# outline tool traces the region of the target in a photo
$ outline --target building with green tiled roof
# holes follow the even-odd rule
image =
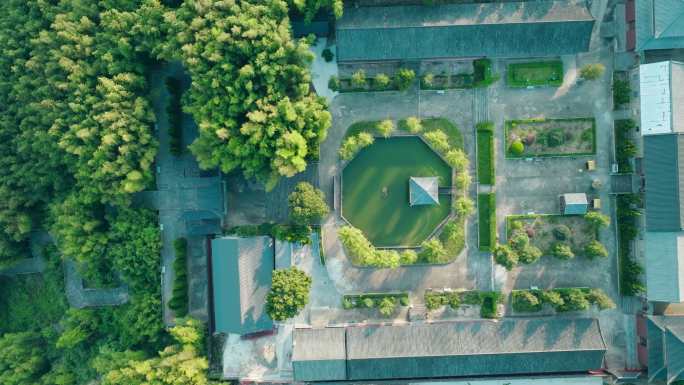
[[[269,330],[273,328],[273,323],[266,311],[266,297],[270,289],[274,264],[274,247],[273,240],[267,236],[259,236],[246,238],[229,236],[212,239],[211,244],[211,274],[213,322],[213,332],[219,333],[250,334]]]
[[[532,374],[584,373],[602,368],[606,347],[597,319],[543,318],[526,318],[528,319],[480,320],[400,325],[362,325],[343,328],[295,329],[292,361],[295,381],[309,382],[330,381],[373,381],[377,380],[521,375]]]
[[[569,1],[547,1],[470,4],[453,4],[426,6],[354,7],[346,9],[336,26],[337,57],[339,62],[394,60],[418,60],[463,57],[487,57],[506,58],[556,56],[588,51],[595,20],[588,9],[585,1],[573,0]]]

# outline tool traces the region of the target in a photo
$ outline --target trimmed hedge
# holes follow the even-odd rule
[[[479,222],[478,226],[479,236],[479,249],[482,251],[492,251],[494,246],[496,243],[496,200],[495,193],[488,193],[486,194],[478,194],[478,212]]]
[[[188,291],[187,262],[187,240],[184,238],[177,238],[173,243],[175,258],[173,265],[174,275],[175,273],[172,293],[172,297],[168,303],[168,305],[174,312],[176,317],[181,318],[187,315],[188,311],[188,300],[189,302]]]
[[[170,151],[174,156],[179,156],[183,153],[182,138],[182,122],[183,114],[181,102],[181,97],[183,92],[181,80],[174,77],[168,77],[166,80],[166,85],[170,96],[169,103],[167,107],[169,141]]]
[[[537,312],[542,310],[544,304],[549,304],[558,312],[579,311],[588,310],[591,304],[595,304],[602,310],[615,308],[615,303],[600,289],[578,288],[558,288],[547,290],[513,290],[511,297],[511,303],[513,310],[520,312]]]
[[[495,183],[495,158],[493,128],[493,123],[489,122],[484,122],[477,125],[477,170],[479,183],[483,184],[494,185]]]
[[[410,300],[407,292],[402,292],[398,293],[368,293],[344,295],[342,301],[343,309],[362,308],[377,308],[383,316],[389,316],[393,313],[397,306],[410,306]]]
[[[503,302],[503,296],[500,292],[492,291],[469,291],[457,292],[435,291],[426,291],[424,295],[425,304],[428,310],[435,310],[443,306],[448,306],[456,311],[462,304],[471,305],[480,305],[480,314],[482,318],[498,318],[497,306]]]

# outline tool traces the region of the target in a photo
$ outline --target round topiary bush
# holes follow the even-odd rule
[[[558,225],[552,230],[554,237],[555,238],[560,241],[565,241],[571,238],[572,234],[571,230],[565,225]]]
[[[330,62],[333,60],[334,56],[334,55],[330,49],[329,48],[325,48],[322,52],[322,56],[326,62]]]
[[[517,139],[510,145],[509,149],[510,153],[514,155],[514,156],[518,156],[522,155],[525,149],[525,147],[522,141],[518,139]]]

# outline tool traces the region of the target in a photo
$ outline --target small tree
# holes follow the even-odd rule
[[[431,73],[427,73],[423,76],[422,83],[425,87],[429,88],[433,87],[434,83],[434,75]]]
[[[271,289],[268,294],[266,300],[266,309],[269,316],[276,321],[282,321],[294,317],[305,307],[309,300],[309,294],[312,280],[307,274],[293,267],[288,269],[278,269],[273,271]]]
[[[574,258],[574,254],[572,250],[568,244],[561,242],[556,242],[552,248],[551,253],[554,256],[560,259],[567,260]]]
[[[336,76],[334,75],[329,78],[328,85],[329,89],[336,92],[337,91],[339,91],[340,87],[340,85],[339,78]]]
[[[390,79],[386,74],[382,73],[378,73],[375,77],[374,79],[374,83],[377,88],[382,89],[386,89],[390,82]]]
[[[367,84],[365,72],[362,68],[353,74],[351,80],[352,87],[356,88],[357,89],[361,89],[365,88],[366,84]]]
[[[585,246],[585,250],[586,256],[592,259],[599,257],[608,257],[608,252],[604,245],[597,240],[593,240]]]
[[[322,52],[322,56],[326,62],[330,62],[333,60],[334,56],[333,52],[328,48],[325,48]]]
[[[394,81],[396,85],[399,90],[405,90],[409,88],[413,82],[415,78],[415,73],[412,69],[402,68],[396,73]]]
[[[456,215],[462,218],[466,217],[471,214],[474,210],[474,202],[470,199],[464,196],[457,199],[454,203],[454,208]]]
[[[562,298],[565,304],[556,310],[563,311],[573,311],[586,310],[590,307],[590,303],[585,294],[581,289],[572,288],[570,289],[561,289],[560,292]]]
[[[449,165],[453,167],[457,172],[461,172],[465,170],[469,167],[469,161],[464,151],[457,149],[453,149],[446,152],[445,159]]]
[[[411,265],[417,262],[418,256],[417,254],[414,250],[408,249],[404,250],[400,253],[400,261],[401,265]]]
[[[518,261],[518,255],[507,245],[497,244],[494,250],[494,258],[497,263],[505,268],[510,271],[517,265]]]
[[[386,138],[390,137],[394,128],[394,123],[389,119],[385,119],[377,124],[376,128],[377,130],[380,134],[381,135]]]
[[[390,297],[383,297],[378,304],[378,307],[380,314],[386,317],[390,316],[394,311],[396,307],[397,303],[397,299]]]
[[[437,263],[445,261],[447,258],[447,254],[446,250],[441,242],[437,238],[433,238],[422,243],[421,248],[419,255],[421,259],[429,263]]]
[[[366,132],[360,132],[356,137],[356,141],[359,149],[366,147],[370,145],[374,142],[374,138],[370,133]]]
[[[455,178],[455,184],[458,188],[462,190],[466,190],[470,184],[472,179],[470,175],[466,172],[460,172]]]
[[[435,130],[425,133],[424,136],[425,140],[433,147],[438,151],[442,153],[446,153],[450,147],[448,137],[443,131],[439,130]]]
[[[423,128],[422,123],[420,119],[414,116],[413,116],[406,119],[406,125],[410,133],[416,134],[421,132]]]
[[[538,247],[531,245],[527,245],[523,250],[518,251],[519,261],[524,264],[531,264],[537,261],[542,256],[542,252]]]
[[[580,71],[580,76],[584,79],[589,80],[593,80],[597,79],[601,77],[605,71],[605,66],[600,63],[595,63],[593,64],[588,64],[583,66]]]
[[[607,216],[597,211],[591,211],[586,213],[584,217],[586,221],[596,229],[603,227],[608,227],[610,224],[610,218]]]
[[[543,303],[547,303],[553,306],[556,310],[564,305],[564,301],[561,295],[557,291],[551,290],[546,290],[542,292],[540,296]]]
[[[373,308],[375,305],[375,303],[373,299],[371,298],[365,298],[363,301],[363,305],[367,308]]]
[[[556,239],[560,241],[565,241],[570,239],[572,235],[572,233],[569,227],[565,225],[559,225],[555,227],[554,227],[552,231],[553,234]]]
[[[305,182],[301,182],[296,185],[295,189],[289,196],[288,200],[289,204],[290,216],[295,223],[301,225],[308,225],[318,222],[329,213],[329,209],[325,201],[325,195],[321,190],[317,189],[309,183]]]
[[[518,156],[522,155],[525,149],[525,147],[522,141],[518,139],[516,139],[516,140],[512,142],[509,148],[510,153],[516,156]]]
[[[529,244],[529,238],[525,231],[521,230],[518,230],[513,232],[509,241],[510,246],[516,251],[521,251],[525,249]]]
[[[356,136],[350,136],[345,139],[339,149],[338,152],[340,156],[343,160],[349,160],[355,155],[359,148],[358,142]]]
[[[541,310],[541,302],[537,296],[531,292],[527,290],[522,290],[520,291],[514,291],[512,295],[512,306],[515,311],[522,312],[533,312]]]
[[[612,300],[605,292],[599,289],[592,289],[588,295],[587,298],[590,302],[597,305],[600,310],[612,309],[616,307],[615,303]]]

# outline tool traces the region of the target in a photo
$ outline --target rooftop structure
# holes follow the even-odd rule
[[[423,205],[439,205],[439,196],[438,198],[439,189],[438,185],[439,181],[438,177],[411,177],[409,180],[409,202],[410,206]]]
[[[273,325],[265,310],[266,296],[270,288],[274,263],[274,248],[271,237],[261,236],[246,238],[229,236],[212,239],[211,244],[214,332],[227,333],[233,333],[242,335],[255,333],[272,329]]]
[[[684,132],[684,64],[672,61],[666,61],[641,65],[639,70],[640,80],[640,97],[641,131],[643,135],[663,134],[677,132]]]
[[[684,379],[684,316],[649,316],[647,322],[648,344],[648,376],[650,381],[659,380],[663,380],[668,384]]]
[[[645,235],[646,272],[647,286],[647,296],[650,301],[677,303],[684,301],[684,232],[655,232],[647,231]]]
[[[635,14],[636,18],[636,50],[640,51],[684,48],[684,0],[636,0]]]
[[[295,381],[314,381],[367,380],[427,378],[554,373],[578,373],[601,368],[606,348],[597,319],[576,319],[548,318],[544,319],[505,319],[497,322],[486,320],[400,325],[351,326],[346,328],[296,329],[294,334],[293,363]]]
[[[568,1],[514,2],[475,4],[455,4],[424,6],[404,6],[348,8],[337,24],[336,36],[338,61],[415,60],[455,57],[526,57],[555,56],[588,51],[594,21],[584,1],[573,0]]]
[[[561,213],[564,215],[582,215],[587,213],[588,207],[588,202],[587,197],[585,193],[567,193],[560,196],[560,201]]]

